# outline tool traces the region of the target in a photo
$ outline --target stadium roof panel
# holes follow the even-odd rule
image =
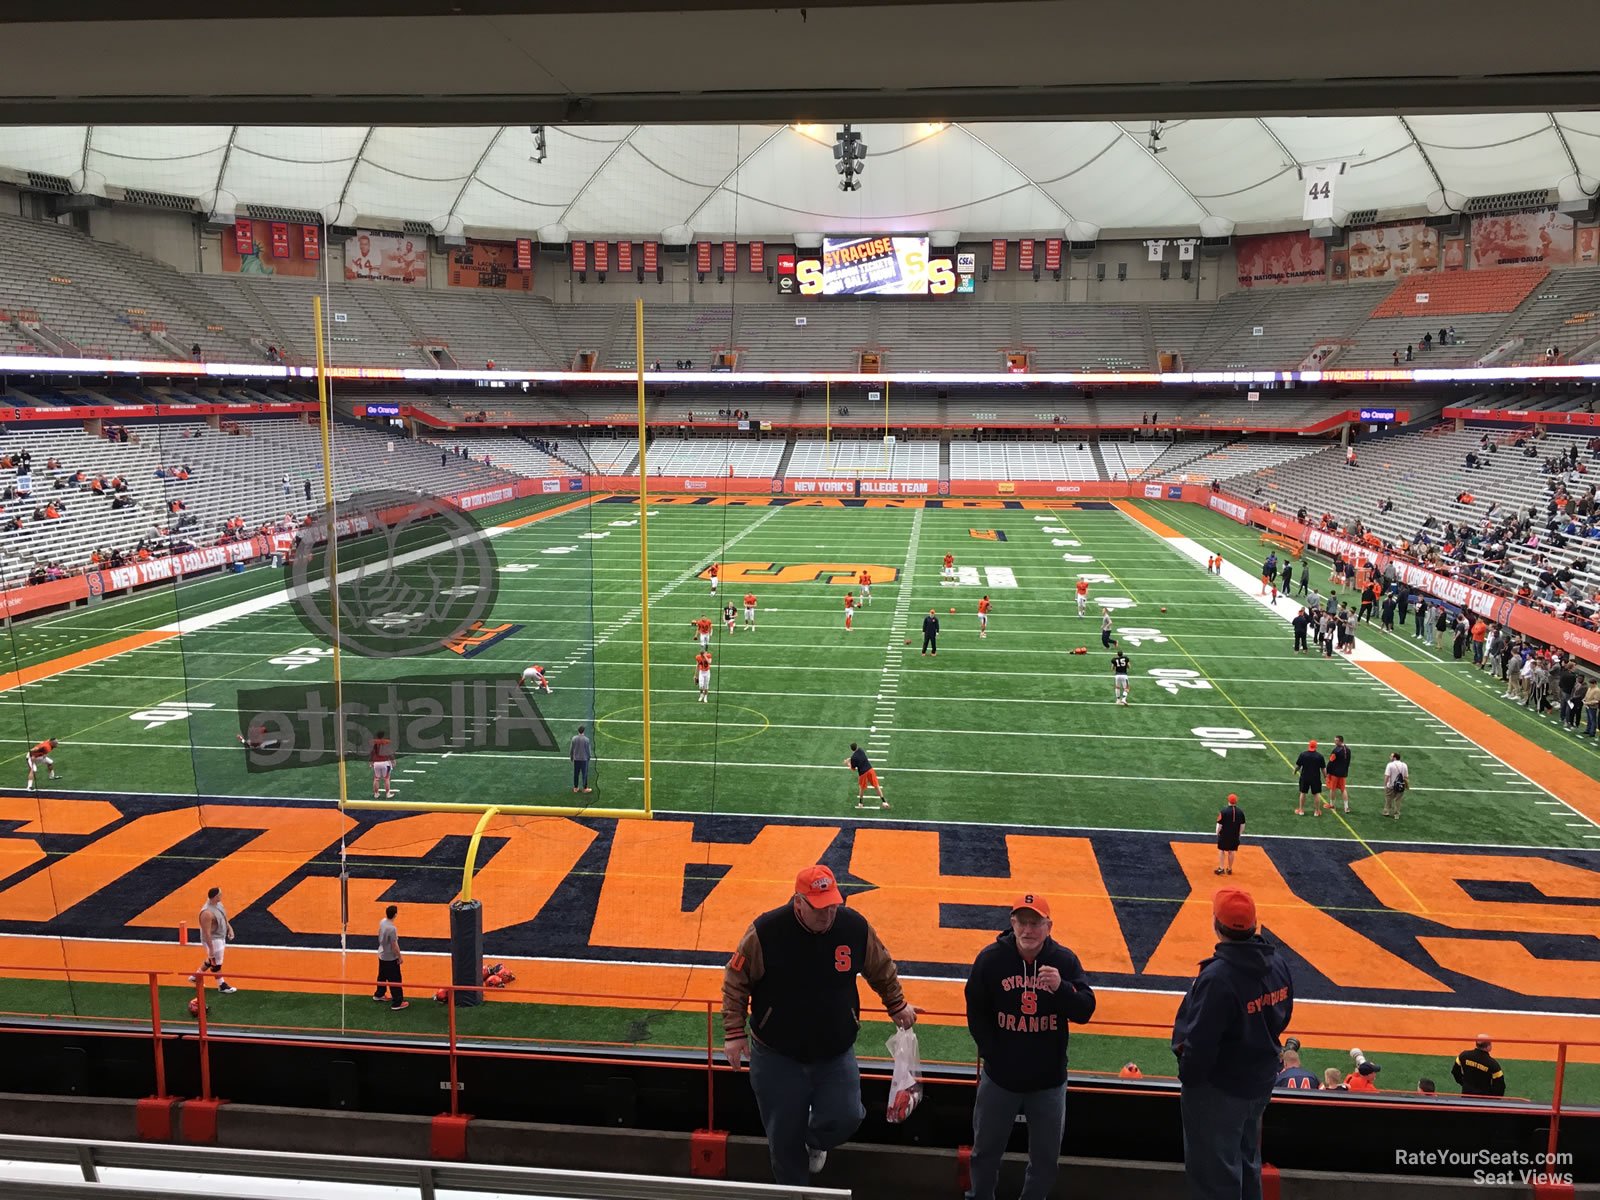
[[[836,125],[584,125],[547,127],[545,159],[537,163],[531,126],[397,127],[71,125],[0,127],[0,168],[63,175],[84,192],[126,187],[196,198],[206,211],[227,215],[251,203],[319,211],[333,223],[415,220],[443,231],[566,232],[576,238],[655,238],[682,228],[699,237],[785,239],[795,234],[954,230],[966,235],[1059,235],[1071,221],[1099,228],[1104,236],[1195,232],[1206,218],[1246,230],[1301,225],[1301,166],[1332,161],[1348,163],[1336,193],[1337,209],[1444,213],[1479,195],[1551,188],[1570,200],[1600,188],[1600,115],[1544,112],[1438,116],[1195,119],[1151,122],[995,122],[856,125],[869,149],[861,190],[841,192],[831,158]]]

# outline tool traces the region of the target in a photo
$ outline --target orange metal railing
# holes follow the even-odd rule
[[[407,989],[445,992],[447,1024],[444,1044],[420,1044],[432,1033],[417,1033],[418,1044],[394,1043],[395,1031],[386,1030],[384,1052],[446,1058],[448,1066],[450,1116],[460,1116],[460,1072],[462,1059],[543,1060],[614,1066],[685,1068],[685,1061],[663,1062],[633,1055],[559,1051],[535,1048],[565,1041],[558,1038],[505,1038],[488,1035],[463,1042],[457,1023],[457,995],[463,992],[513,996],[527,1002],[572,1000],[574,994],[555,989],[462,987],[406,984]],[[168,1098],[165,1047],[170,1042],[192,1037],[197,1049],[201,1100],[215,1100],[210,1049],[219,1036],[213,1031],[207,1008],[205,979],[189,985],[183,972],[94,969],[95,981],[147,985],[150,1005],[149,1027],[97,1029],[102,1036],[151,1041],[157,1098]],[[715,1077],[734,1068],[718,1061],[720,1000],[584,992],[585,1006],[611,1002],[618,1008],[659,1008],[703,1012],[707,1129],[715,1128]],[[1555,1156],[1563,1114],[1571,1111],[1564,1098],[1569,1050],[1600,1050],[1600,1041],[1496,1038],[1498,1047],[1535,1047],[1554,1051],[1553,1091],[1549,1103],[1517,1100],[1549,1118],[1548,1151]],[[292,1036],[248,1032],[263,1026],[230,1025],[224,1038],[231,1044],[318,1048],[338,1045],[338,1038],[297,1029]],[[1416,1035],[1296,1027],[1292,1032],[1301,1039],[1358,1040],[1363,1044],[1416,1043]],[[1414,1109],[1415,1096],[1402,1103],[1365,1093],[1346,1099],[1310,1092],[1274,1094],[1274,1103],[1357,1103],[1367,1107]],[[189,1022],[163,1021],[161,1011],[162,984],[192,988],[198,1002],[191,1035]],[[1170,1026],[1133,1022],[1096,1021],[1082,1031],[1087,1035],[1169,1038]],[[229,975],[248,984],[314,984],[364,988],[377,985],[377,979],[250,975]],[[1459,1111],[1504,1111],[1505,1100],[1447,1097],[1450,1109]],[[0,965],[0,977],[38,975],[62,980],[61,968]],[[975,1087],[979,1067],[975,1056],[964,1060],[924,1060],[971,1070],[948,1081]],[[74,1014],[73,1024],[35,1032],[73,1034],[85,1020],[129,1023],[135,1018],[89,1018]],[[1074,1091],[1126,1092],[1126,1086],[1106,1081],[1074,1081]],[[1476,1035],[1445,1029],[1427,1040],[1472,1042]],[[923,1015],[963,1022],[966,1014],[918,1009]],[[624,1044],[573,1040],[565,1044],[589,1048]],[[483,1040],[525,1043],[517,1049],[484,1046]],[[864,1077],[888,1079],[889,1071],[867,1069]],[[868,1063],[888,1061],[866,1055]],[[340,993],[324,992],[331,1000]]]

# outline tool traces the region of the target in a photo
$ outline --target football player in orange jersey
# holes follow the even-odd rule
[[[942,574],[943,578],[952,578],[956,575],[955,568],[955,562],[953,554],[947,553],[944,557],[943,561]]]
[[[757,597],[752,593],[746,593],[744,597],[744,627],[752,633],[756,627],[756,619]]]
[[[57,739],[51,737],[33,746],[28,752],[28,765],[27,790],[34,790],[36,770],[41,762],[47,767],[49,779],[54,780],[60,778],[49,753],[59,744]]]
[[[991,601],[988,596],[984,595],[979,602],[977,609],[980,626],[980,639],[986,638]]]
[[[847,593],[844,603],[844,627],[846,632],[852,631],[852,621],[855,608],[855,595]]]
[[[1088,600],[1089,583],[1080,577],[1076,584],[1076,596],[1078,615],[1082,619],[1086,614],[1086,607]]]
[[[872,578],[869,572],[863,569],[860,573],[858,581],[861,607],[869,606],[871,602],[871,594]]]
[[[712,563],[709,570],[710,580],[710,594],[713,596],[717,595],[719,582],[719,565],[716,563]]]
[[[712,657],[708,651],[702,650],[696,657],[696,679],[698,690],[697,702],[708,703],[708,693],[710,680]]]
[[[692,622],[699,640],[702,650],[708,649],[713,625],[712,620],[702,614],[699,618]]]

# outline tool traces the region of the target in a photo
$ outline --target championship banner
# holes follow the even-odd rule
[[[1303,219],[1309,222],[1318,221],[1329,221],[1333,219],[1336,184],[1344,169],[1344,162],[1305,167],[1302,174],[1303,194]]]
[[[571,256],[571,269],[576,273],[585,273],[588,268],[588,250],[587,243],[582,241],[576,241],[571,244],[570,252]]]
[[[451,287],[528,292],[532,290],[532,269],[518,266],[519,253],[516,243],[468,239],[464,246],[453,248],[448,255],[447,284]]]
[[[520,238],[515,241],[516,251],[515,268],[519,271],[532,271],[532,239]]]
[[[738,243],[733,241],[723,241],[722,246],[722,269],[725,274],[736,274],[738,270]]]
[[[272,256],[276,259],[287,259],[290,255],[290,245],[289,228],[286,223],[272,223],[270,231],[271,237]]]
[[[1061,269],[1062,239],[1056,238],[1046,239],[1044,265],[1045,269],[1054,272]]]
[[[707,242],[699,242],[696,250],[697,258],[697,272],[701,274],[708,274],[712,269],[712,259],[711,244]]]
[[[643,243],[642,258],[643,268],[646,273],[654,273],[658,271],[658,243],[651,241]]]
[[[410,284],[425,283],[427,271],[427,240],[405,235],[361,230],[344,243],[345,260],[344,275],[346,280],[377,280]]]
[[[597,273],[605,273],[609,271],[610,257],[610,244],[605,241],[596,241],[593,246],[594,264]]]
[[[757,241],[749,244],[749,260],[751,273],[761,273],[765,271],[764,250],[764,242]]]
[[[317,278],[319,271],[317,256],[306,255],[304,242],[289,239],[284,256],[275,256],[274,223],[241,219],[235,223],[233,237],[223,237],[221,247],[223,272],[253,275]],[[316,232],[316,226],[308,226],[312,231]]]
[[[1348,239],[1348,277],[1352,279],[1378,279],[1399,278],[1412,273],[1431,273],[1442,269],[1438,230],[1419,222],[1394,224],[1350,231]]]
[[[627,240],[617,243],[617,269],[619,273],[630,273],[634,270],[633,253],[633,243]]]
[[[1001,272],[1006,270],[1008,242],[1004,239],[993,239],[991,253],[991,272]]]
[[[302,256],[305,260],[314,262],[320,260],[321,254],[320,236],[321,232],[320,227],[315,225],[306,225],[301,227],[302,237]]]
[[[1018,269],[1022,272],[1032,272],[1034,265],[1035,243],[1033,239],[1020,239],[1019,247]]]
[[[1305,232],[1294,231],[1282,233],[1241,238],[1236,241],[1237,275],[1239,287],[1291,285],[1321,282],[1327,275],[1326,245],[1322,240],[1312,238]]]
[[[1523,264],[1567,265],[1573,263],[1575,223],[1569,214],[1552,211],[1473,217],[1471,227],[1471,258],[1473,267],[1503,266]]]

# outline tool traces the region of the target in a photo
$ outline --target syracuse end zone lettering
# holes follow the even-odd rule
[[[777,567],[771,562],[737,562],[723,564],[720,578],[724,584],[794,584],[819,582],[855,586],[862,571],[870,574],[875,584],[895,582],[899,577],[896,567],[880,564],[831,562],[825,563],[800,563]],[[700,574],[701,578],[709,579],[709,568]]]

